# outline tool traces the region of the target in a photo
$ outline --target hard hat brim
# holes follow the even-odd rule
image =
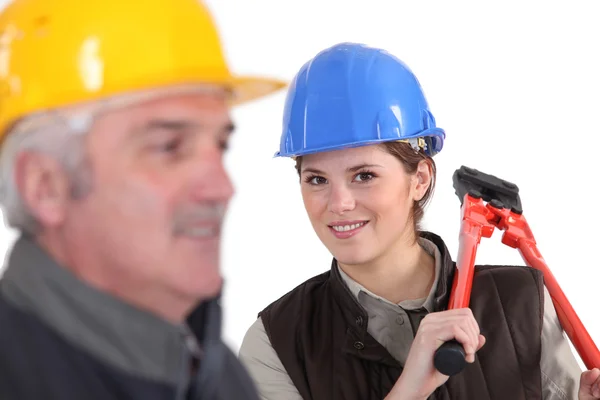
[[[435,140],[432,141],[433,148],[427,150],[426,154],[433,156],[441,152],[446,135],[445,130],[441,128],[437,127],[435,128],[431,128],[410,136],[393,138],[378,138],[374,139],[358,140],[350,142],[332,144],[327,146],[315,147],[308,149],[302,149],[295,152],[288,152],[281,149],[272,156],[275,158],[293,158],[312,154],[336,151],[346,149],[380,144],[390,142],[407,139],[423,137],[430,137]]]
[[[288,86],[288,82],[272,78],[253,76],[232,76],[229,83],[227,85],[232,92],[231,105],[234,106],[245,104],[272,94]]]

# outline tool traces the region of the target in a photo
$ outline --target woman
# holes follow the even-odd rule
[[[581,372],[565,339],[540,273],[532,268],[503,266],[477,267],[470,309],[445,310],[455,267],[443,240],[433,233],[421,231],[419,224],[434,188],[436,169],[433,156],[442,150],[446,133],[437,126],[417,79],[405,64],[384,50],[346,42],[322,51],[302,67],[290,88],[286,102],[279,156],[295,158],[305,207],[316,234],[334,257],[330,270],[307,281],[264,309],[247,333],[239,353],[257,383],[264,400],[397,399],[575,399],[600,398],[597,387],[598,370],[587,372],[580,378]],[[448,379],[433,368],[433,353],[444,341],[456,339],[464,346],[469,364],[461,373]]]

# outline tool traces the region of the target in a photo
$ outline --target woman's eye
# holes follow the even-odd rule
[[[372,178],[373,180],[373,174],[364,172],[366,173],[358,173],[360,174],[356,175],[355,180],[362,182],[371,180]]]
[[[324,177],[318,176],[311,176],[313,177],[308,177],[306,180],[306,182],[312,185],[319,185],[326,184],[327,182],[327,181]]]

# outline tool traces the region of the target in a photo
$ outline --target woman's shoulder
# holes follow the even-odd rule
[[[499,264],[476,264],[474,267],[475,271],[475,275],[501,277],[505,276],[514,279],[519,279],[539,281],[543,282],[543,273],[533,267],[521,265]]]

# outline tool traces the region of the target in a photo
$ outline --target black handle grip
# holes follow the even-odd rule
[[[466,354],[462,345],[457,340],[452,340],[445,343],[436,350],[434,357],[434,367],[441,373],[448,376],[452,376],[462,371],[466,364]]]

